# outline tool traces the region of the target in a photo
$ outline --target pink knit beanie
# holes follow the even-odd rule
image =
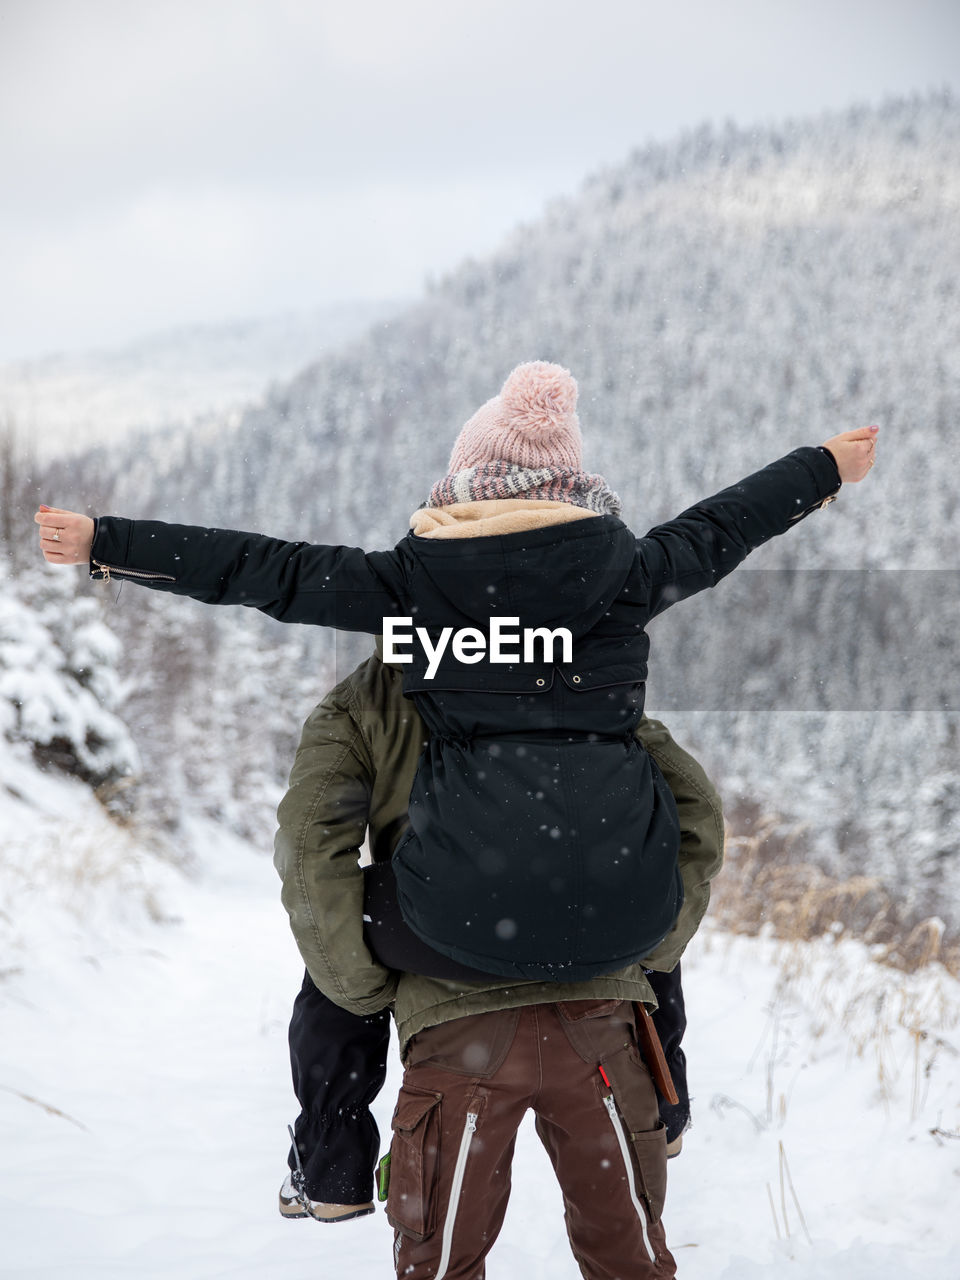
[[[601,476],[584,473],[581,460],[582,440],[576,411],[578,388],[570,372],[559,365],[538,361],[521,364],[508,376],[499,395],[486,402],[463,427],[454,446],[447,475],[433,486],[425,505],[436,508],[458,503],[503,499],[521,499],[570,503],[603,514],[620,515],[620,500]]]
[[[582,441],[576,409],[578,391],[576,382],[568,370],[556,364],[536,361],[520,364],[508,376],[499,395],[487,401],[465,424],[454,446],[449,465],[450,472],[455,473],[493,461],[506,462],[525,468],[563,468],[579,472],[582,467]]]

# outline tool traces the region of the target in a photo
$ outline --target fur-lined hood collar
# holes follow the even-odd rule
[[[410,526],[414,534],[420,537],[442,539],[488,537],[528,531],[588,518],[597,519],[597,513],[575,505],[559,501],[527,499],[493,499],[453,504],[437,508],[420,508],[411,516]]]

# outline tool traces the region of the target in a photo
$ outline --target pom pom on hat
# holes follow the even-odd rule
[[[576,410],[578,390],[576,382],[568,370],[556,364],[538,361],[520,364],[508,376],[499,395],[486,402],[463,427],[451,455],[450,472],[454,473],[493,461],[508,462],[526,468],[568,468],[578,472],[582,466],[582,440]]]
[[[500,393],[501,410],[504,417],[509,419],[514,429],[525,432],[533,439],[546,441],[552,433],[563,430],[569,418],[576,411],[578,391],[576,382],[568,371],[560,366],[543,362],[529,362],[519,366],[509,375]]]

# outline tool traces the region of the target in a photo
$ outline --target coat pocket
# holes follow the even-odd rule
[[[402,1234],[416,1241],[424,1241],[435,1231],[437,1218],[436,1187],[439,1171],[440,1113],[441,1093],[421,1092],[404,1085],[400,1091],[392,1122],[393,1137],[391,1145],[390,1179],[386,1210],[388,1221]]]

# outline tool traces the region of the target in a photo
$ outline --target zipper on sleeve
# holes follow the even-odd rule
[[[176,581],[175,577],[165,573],[143,571],[103,564],[95,560],[91,560],[92,570],[92,576],[100,575],[99,580],[109,583],[112,577],[127,578],[144,581],[163,581],[172,583]]]
[[[618,1115],[612,1092],[604,1097],[604,1102],[616,1135],[625,1167],[630,1195],[640,1223],[645,1247],[650,1261],[655,1264],[657,1260],[649,1238],[646,1212],[637,1194],[633,1165],[622,1123]]]
[[[790,518],[790,522],[795,522],[802,519],[816,510],[823,510],[837,499],[839,493],[835,492],[816,502],[798,514]]]
[[[478,1113],[468,1112],[459,1149],[444,1223],[441,1255],[435,1280],[444,1280],[449,1266],[453,1234],[463,1183],[467,1159],[473,1135],[476,1130]]]

